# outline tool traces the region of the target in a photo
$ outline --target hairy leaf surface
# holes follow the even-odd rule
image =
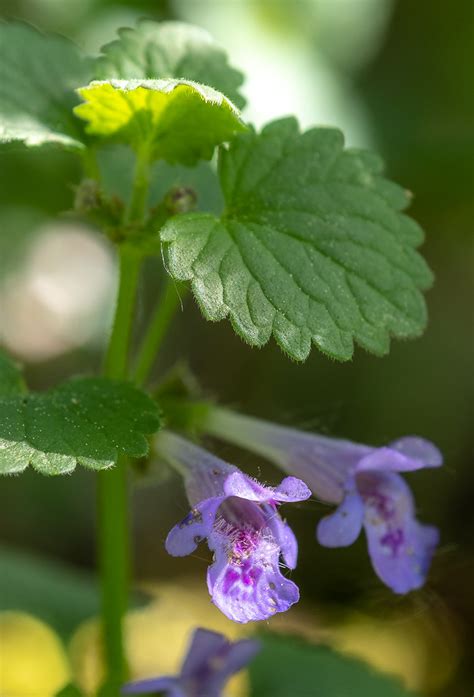
[[[52,475],[70,473],[79,464],[92,469],[104,469],[112,466],[120,453],[135,457],[141,457],[147,454],[148,446],[146,436],[158,430],[159,422],[156,404],[146,394],[126,383],[99,378],[78,378],[70,380],[49,392],[12,395],[0,399],[0,473],[9,474],[21,472],[29,465],[44,474]]]
[[[153,159],[163,159],[170,163],[193,164],[200,159],[210,159],[216,146],[230,139],[235,133],[245,130],[237,109],[225,96],[211,88],[187,80],[164,79],[160,80],[123,80],[95,81],[77,90],[86,102],[75,108],[75,114],[89,122],[86,128],[88,133],[110,138],[129,144],[137,151]]]
[[[273,334],[280,347],[297,361],[307,359],[312,342],[331,357],[345,361],[352,357],[354,340],[378,356],[388,352],[390,335],[399,338],[417,337],[426,325],[426,307],[421,291],[431,286],[432,274],[416,249],[424,237],[421,228],[402,212],[410,198],[405,190],[383,178],[381,160],[367,151],[344,149],[341,131],[319,127],[300,134],[296,120],[290,118],[271,123],[259,134],[253,132],[238,136],[227,149],[221,148],[219,170],[226,206],[221,217],[205,213],[194,213],[172,217],[161,231],[169,270],[177,280],[191,280],[193,291],[207,319],[216,320],[229,316],[236,331],[251,345],[263,346]]]
[[[127,79],[141,79],[182,78],[210,86],[227,96],[237,107],[242,108],[246,102],[239,92],[239,88],[243,81],[243,74],[229,65],[225,51],[213,40],[212,36],[202,29],[182,22],[164,22],[160,23],[150,20],[141,20],[135,28],[123,28],[118,31],[119,38],[103,47],[101,56],[96,60],[95,75],[97,79],[108,80],[112,78]]]

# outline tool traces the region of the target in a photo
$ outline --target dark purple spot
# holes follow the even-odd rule
[[[242,582],[247,586],[255,586],[263,571],[257,567],[252,567],[248,562],[242,570]]]
[[[390,550],[393,557],[398,556],[400,549],[404,542],[404,535],[403,530],[398,528],[387,533],[380,539],[380,542],[383,547],[388,547]]]
[[[239,573],[235,570],[229,567],[226,572],[224,577],[223,590],[224,594],[227,594],[238,580],[239,578]]]

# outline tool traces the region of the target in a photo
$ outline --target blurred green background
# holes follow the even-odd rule
[[[474,681],[474,448],[473,422],[474,176],[474,2],[462,0],[236,0],[2,0],[1,18],[22,18],[43,30],[64,33],[92,54],[113,38],[117,27],[134,24],[139,17],[187,20],[208,29],[229,52],[232,63],[246,72],[247,118],[259,125],[275,117],[295,113],[303,125],[328,124],[342,127],[350,145],[373,147],[385,157],[389,176],[415,193],[411,213],[428,233],[423,251],[436,275],[436,284],[427,297],[431,319],[426,334],[418,341],[394,343],[389,356],[381,360],[358,350],[351,364],[338,365],[314,351],[305,365],[291,364],[273,344],[255,351],[240,342],[227,323],[207,324],[188,300],[172,327],[156,376],[184,357],[209,393],[246,412],[286,423],[379,445],[405,433],[417,433],[438,443],[447,461],[441,470],[410,475],[422,520],[440,526],[443,540],[425,589],[406,598],[395,597],[373,576],[363,540],[347,550],[323,550],[314,543],[314,526],[323,506],[311,501],[287,513],[300,541],[300,563],[292,578],[301,586],[303,612],[341,623],[361,612],[378,626],[385,620],[408,637],[415,623],[430,630],[417,651],[411,683],[429,696],[460,697],[471,694]],[[51,150],[10,151],[0,154],[0,340],[25,365],[31,386],[45,388],[71,373],[97,370],[109,320],[115,280],[113,253],[97,234],[60,213],[70,209],[81,171],[74,155]],[[88,570],[94,568],[94,476],[79,470],[72,477],[47,479],[31,472],[0,482],[0,526],[2,543],[10,550],[18,549]],[[187,505],[178,480],[136,491],[134,523],[136,577],[171,580],[187,572],[203,580],[198,591],[204,593],[205,558],[168,559],[162,544],[169,527],[182,515]],[[204,167],[201,174],[157,170],[156,190],[163,190],[163,181],[195,184],[202,207],[219,205],[213,175]],[[136,320],[142,324],[153,304],[160,281],[158,262],[149,264]],[[278,476],[270,467],[244,453],[214,443],[217,453],[269,478]],[[123,152],[110,152],[106,164],[112,186],[119,190],[129,174]],[[39,584],[36,597],[24,599],[28,610],[40,608],[44,588]]]

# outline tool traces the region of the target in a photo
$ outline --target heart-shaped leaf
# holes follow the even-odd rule
[[[177,280],[190,280],[196,297],[207,319],[216,320],[229,316],[236,331],[251,345],[262,346],[273,336],[284,351],[297,360],[305,360],[313,343],[333,358],[346,361],[352,357],[354,340],[378,356],[388,352],[390,336],[405,338],[419,336],[426,325],[426,307],[421,291],[431,285],[432,274],[416,249],[424,237],[417,223],[401,212],[410,199],[405,190],[383,178],[381,160],[367,151],[344,149],[341,131],[318,127],[301,134],[294,118],[271,123],[259,134],[253,132],[239,136],[220,155],[220,180],[225,199],[225,213],[220,217],[205,213],[192,213],[171,218],[161,231],[169,271]]]

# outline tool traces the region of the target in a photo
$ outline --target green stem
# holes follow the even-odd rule
[[[92,147],[86,147],[82,152],[82,160],[83,164],[84,172],[87,178],[100,182],[101,176],[96,153],[95,149]]]
[[[123,618],[128,605],[129,572],[130,566],[127,479],[127,463],[125,458],[120,457],[115,467],[109,471],[99,472],[98,477],[98,551],[100,563],[102,627],[106,669],[106,684],[110,692],[104,694],[118,695],[120,686],[127,680],[127,664],[123,641]]]
[[[163,293],[161,302],[157,305],[141,345],[137,356],[133,375],[135,382],[139,385],[143,384],[146,380],[153,366],[154,362],[167,330],[180,301],[180,297],[177,286],[171,281],[167,280]]]
[[[125,218],[125,223],[141,222],[143,219],[148,197],[150,173],[151,164],[146,152],[137,154],[134,177],[134,185]]]
[[[107,695],[118,695],[120,686],[127,679],[127,668],[123,640],[122,620],[128,605],[129,571],[129,533],[127,479],[127,461],[122,455],[114,468],[98,473],[98,549],[101,585],[102,620],[103,636],[107,671],[106,675]],[[104,364],[104,374],[113,379],[122,379],[126,377],[127,369],[127,357],[140,264],[138,256],[128,248],[122,246],[119,253],[119,285],[116,309],[110,341]]]
[[[128,604],[130,569],[130,552],[127,480],[127,459],[121,455],[112,469],[98,473],[98,550],[100,573],[102,627],[106,666],[106,678],[101,693],[105,697],[119,697],[120,687],[127,678],[127,665],[123,637],[123,620]],[[113,379],[123,379],[127,377],[127,360],[141,260],[139,255],[131,248],[124,245],[119,250],[119,284],[116,308],[111,335],[104,363],[104,375]],[[148,161],[137,160],[135,181],[129,207],[126,213],[124,223],[140,222],[143,217],[148,188]]]
[[[134,306],[140,267],[140,256],[132,247],[122,246],[119,250],[119,284],[116,308],[111,335],[104,363],[104,376],[116,379],[125,379],[127,372],[127,361],[128,349],[131,332]]]

